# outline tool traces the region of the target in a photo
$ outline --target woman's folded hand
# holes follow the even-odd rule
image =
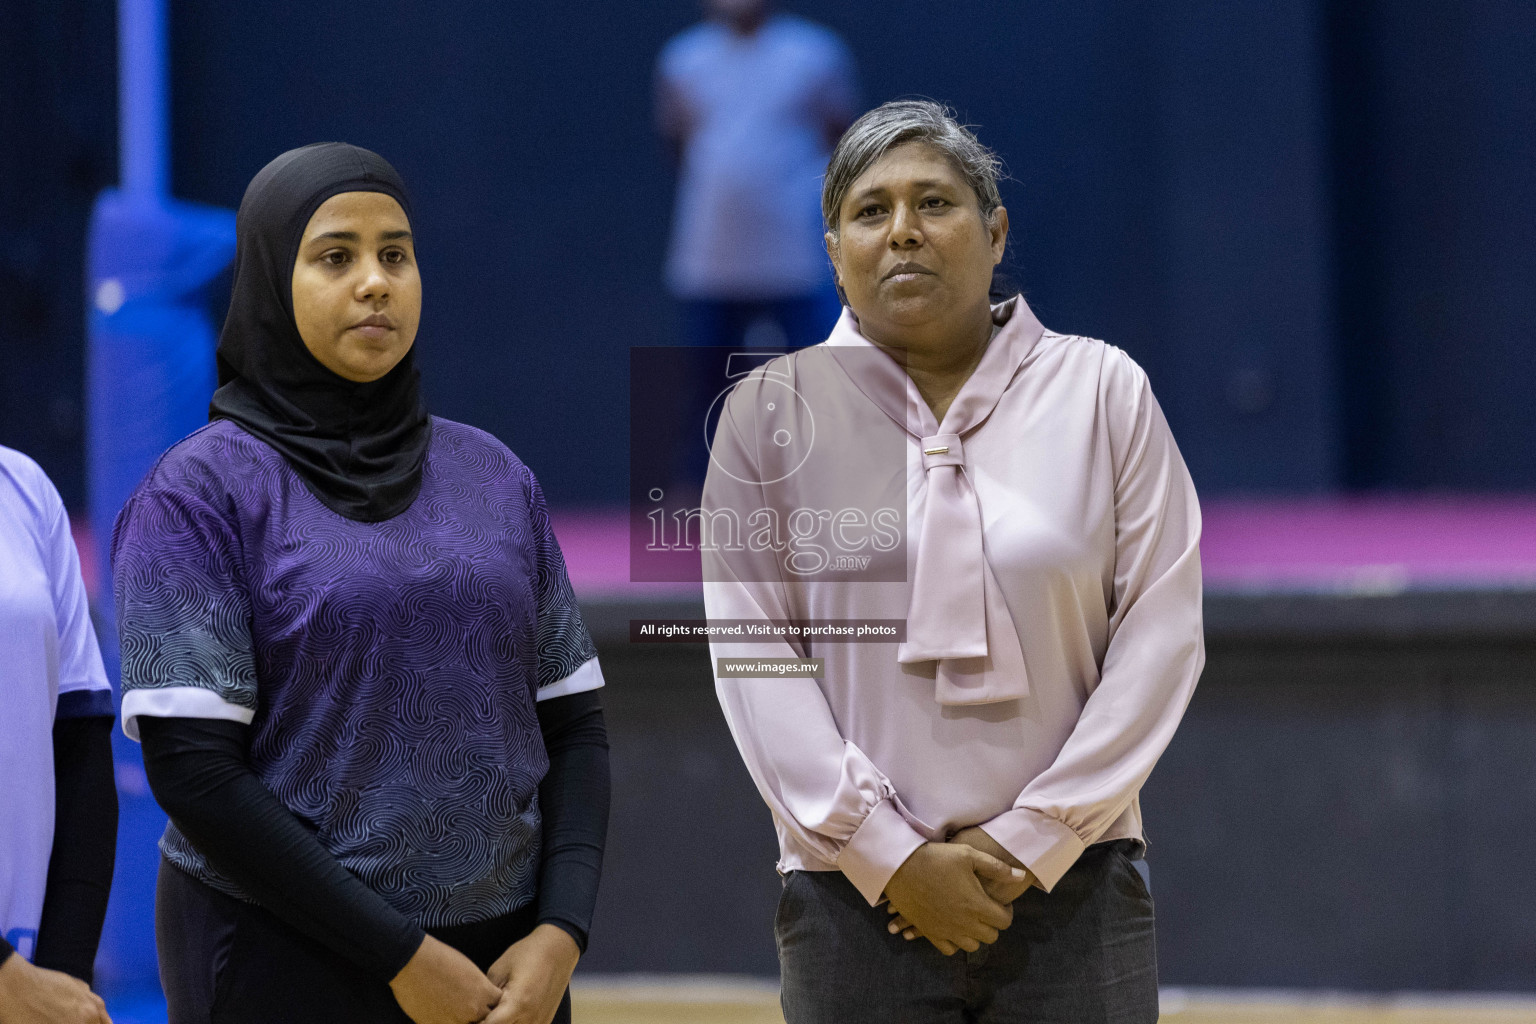
[[[37,967],[24,960],[20,954],[12,953],[0,965],[0,1024],[112,1024],[103,1002],[84,981],[58,971]]]
[[[501,1000],[487,1019],[487,1024],[549,1024],[559,1007],[581,952],[574,939],[561,928],[548,923],[538,925],[527,937],[515,943],[490,968],[489,979],[503,989]]]
[[[1016,900],[1034,883],[1035,879],[1025,866],[980,826],[971,826],[956,833],[948,842],[968,846],[1023,872],[1022,877],[1013,873],[1000,881],[995,875],[979,876],[983,887],[994,900],[1011,905]]]
[[[948,841],[952,844],[963,844],[1023,872],[1022,876],[1012,871],[1004,878],[994,871],[977,875],[984,890],[994,901],[1009,906],[1034,884],[1034,878],[1018,860],[980,827],[972,826],[961,830]],[[889,906],[892,917],[887,929],[893,934],[900,933],[909,941],[926,935],[899,912],[895,906]]]
[[[399,1005],[416,1024],[476,1024],[483,1021],[501,998],[502,992],[468,958],[443,942],[428,935],[406,966],[389,983]]]
[[[992,943],[1012,921],[1011,901],[1001,902],[989,895],[986,885],[1001,886],[1025,881],[1027,873],[963,843],[924,843],[905,861],[887,883],[885,891],[894,914],[909,927],[928,939],[947,956],[959,950],[974,952],[984,943]]]

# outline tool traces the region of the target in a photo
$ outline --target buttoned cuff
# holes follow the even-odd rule
[[[890,878],[912,853],[928,840],[912,828],[888,798],[875,805],[838,856],[837,865],[871,906],[878,904],[883,897],[885,887]]]
[[[981,825],[982,829],[1029,869],[1044,890],[1048,893],[1084,852],[1085,845],[1078,835],[1067,825],[1040,812],[1025,808],[1014,808]]]

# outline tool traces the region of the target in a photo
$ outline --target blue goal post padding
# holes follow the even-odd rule
[[[89,226],[87,279],[87,475],[91,531],[101,572],[101,593],[94,594],[109,677],[118,685],[118,661],[108,557],[113,524],[119,509],[162,452],[206,422],[209,400],[215,383],[214,354],[217,329],[207,305],[208,287],[227,268],[235,248],[235,217],[233,211],[111,190],[98,196]],[[166,821],[145,783],[140,753],[117,729],[114,740],[120,811],[117,863],[98,964],[98,982],[119,990],[155,986],[154,893],[159,856],[156,844]]]
[[[157,457],[169,446],[204,423],[213,386],[216,330],[206,306],[206,287],[226,269],[235,249],[235,218],[232,211],[172,200],[148,199],[111,190],[100,194],[93,211],[88,242],[88,476],[91,522],[98,544],[108,543],[115,514]]]

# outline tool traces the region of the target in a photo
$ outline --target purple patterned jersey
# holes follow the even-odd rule
[[[467,923],[506,914],[534,898],[541,825],[536,789],[548,766],[534,701],[602,685],[593,645],[581,619],[538,484],[526,466],[494,437],[466,425],[434,418],[420,494],[406,511],[379,523],[350,521],[322,505],[277,452],[227,420],[212,423],[170,448],[141,483],[118,518],[113,540],[113,573],[122,651],[123,720],[131,736],[139,714],[248,721],[251,765],[259,777],[337,859],[404,914],[425,926]],[[220,891],[244,898],[171,824],[160,845],[171,862]]]

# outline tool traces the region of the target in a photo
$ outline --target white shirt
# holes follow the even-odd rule
[[[55,717],[112,714],[111,695],[91,621],[77,553],[61,498],[39,466],[21,453],[0,446],[0,781],[0,931],[22,956],[31,957],[40,920],[53,841],[55,796],[52,733]]]
[[[684,298],[759,299],[812,295],[831,281],[820,212],[821,182],[830,153],[825,135],[828,126],[851,121],[856,100],[851,55],[833,31],[796,17],[776,14],[748,37],[716,22],[702,22],[671,39],[657,60],[658,120],[663,134],[685,140],[666,275],[673,292]]]

